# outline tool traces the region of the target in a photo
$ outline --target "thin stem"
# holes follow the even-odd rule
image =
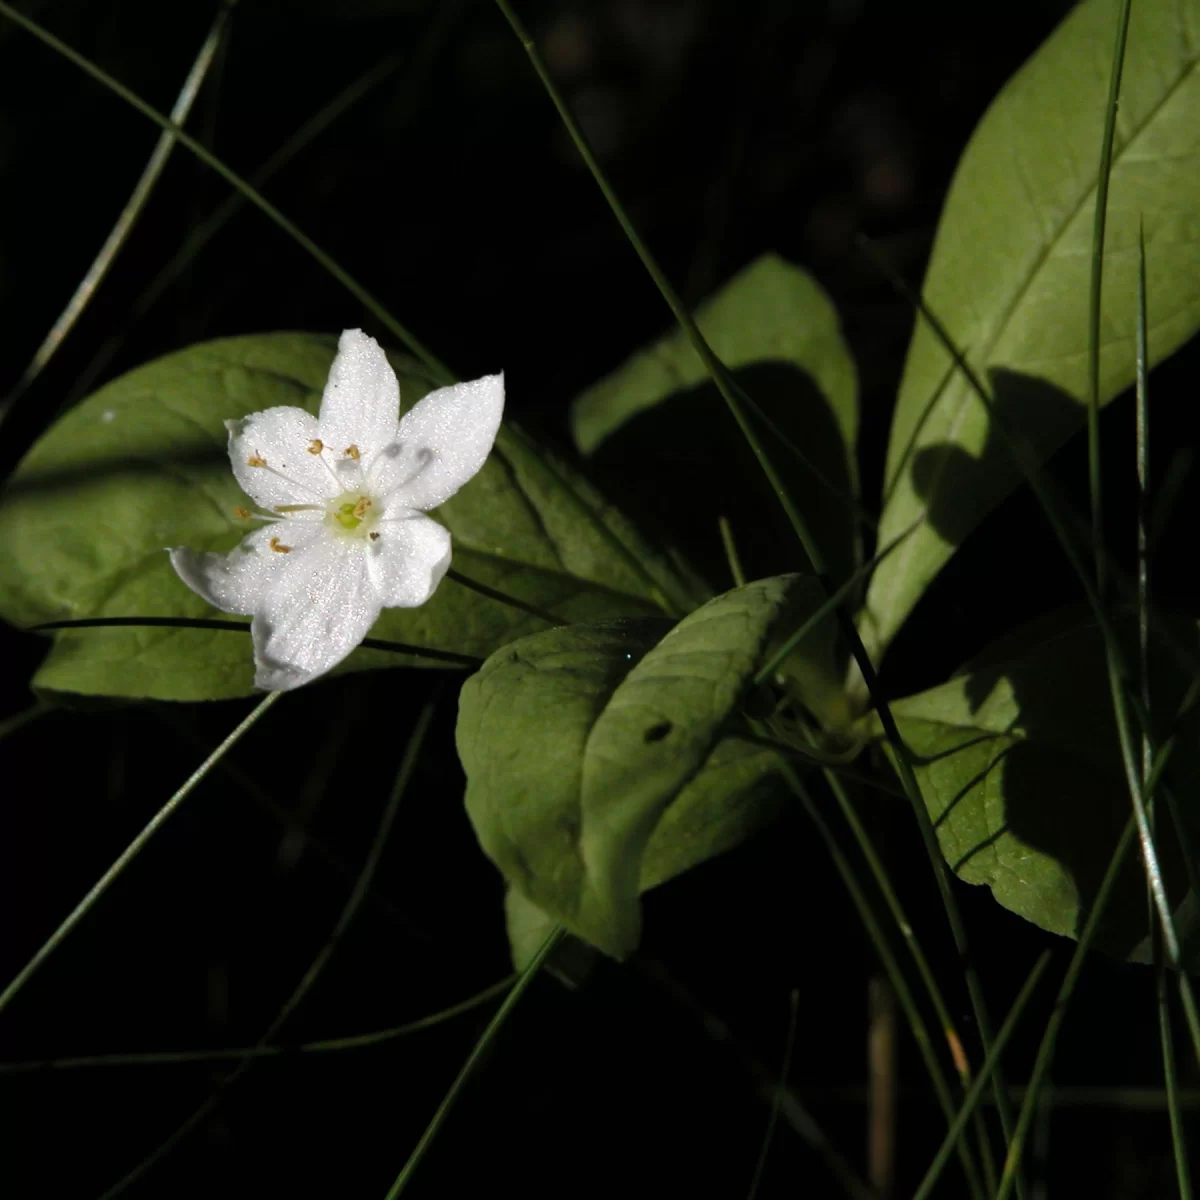
[[[734,538],[731,523],[724,515],[718,518],[718,527],[728,567],[735,587],[744,587],[747,581]]]
[[[565,930],[558,925],[546,939],[514,984],[505,1000],[477,1042],[397,1178],[387,1193],[385,1200],[395,1200],[407,1186],[479,1063],[545,962],[564,936]]]
[[[378,828],[358,877],[329,936],[259,1042],[258,1046],[266,1046],[276,1039],[282,1028],[316,983],[357,913],[368,892],[431,723],[434,710],[432,704],[427,704],[420,713],[409,740]],[[228,1092],[253,1065],[253,1058],[245,1058],[180,1126],[148,1156],[103,1194],[102,1200],[115,1196],[149,1172],[210,1116]]]
[[[1015,1128],[1009,1139],[1005,1162],[995,1200],[1006,1200],[1012,1190],[1022,1157],[1026,1139],[1037,1109],[1039,1092],[1052,1061],[1058,1033],[1065,1018],[1083,965],[1127,856],[1133,844],[1135,832],[1134,820],[1130,818],[1115,848],[1095,896],[1057,995],[1054,1008],[1043,1034],[1030,1078],[1026,1088]]]
[[[731,386],[730,375],[708,345],[688,310],[646,246],[607,180],[584,135],[543,61],[534,41],[527,32],[507,0],[496,0],[497,5],[520,42],[580,155],[629,241],[697,354],[707,369],[758,462],[817,573],[822,574],[823,561],[808,527],[749,419],[738,390]]]
[[[1150,518],[1148,340],[1148,307],[1146,283],[1144,221],[1139,220],[1139,247],[1136,325],[1136,449],[1138,492],[1137,501],[1138,637],[1140,697],[1144,713],[1152,714],[1149,662],[1150,567],[1148,534]],[[1156,982],[1156,997],[1167,1104],[1180,1200],[1191,1200],[1192,1193],[1188,1149],[1180,1104],[1166,965],[1162,958],[1162,938],[1158,928],[1152,928],[1152,943]],[[1143,731],[1141,742],[1141,782],[1144,792],[1152,769],[1153,749],[1148,735]],[[1189,847],[1185,847],[1185,857],[1191,870],[1195,870]],[[1151,823],[1157,824],[1151,811]]]
[[[949,1125],[954,1120],[956,1109],[953,1096],[925,1024],[904,975],[853,871],[830,828],[808,790],[786,760],[781,759],[780,770],[791,791],[798,798],[822,839],[891,983],[923,1060],[937,1099]],[[965,1142],[959,1139],[957,1149],[972,1197],[985,1195],[975,1162]]]
[[[227,758],[218,763],[217,771],[233,784],[269,817],[280,825],[287,839],[307,852],[313,852],[350,887],[357,876],[358,864],[353,866],[314,832],[310,824],[299,818],[295,810],[280,803],[246,771]],[[373,884],[369,899],[378,913],[408,937],[432,945],[434,938],[404,914],[387,894],[377,878]],[[186,708],[168,702],[148,704],[149,712],[182,739],[199,747],[203,742],[195,729]]]
[[[393,52],[348,85],[283,142],[249,178],[249,186],[259,191],[314,139],[405,64],[404,85],[407,109],[428,81],[431,68],[460,14],[466,0],[446,0],[435,6],[435,17],[419,50],[411,56],[403,52]],[[62,407],[70,407],[79,397],[88,394],[123,342],[131,327],[156,307],[158,301],[206,245],[246,203],[244,194],[234,191],[211,215],[189,232],[184,242],[135,302],[121,331],[107,339],[74,383]]]
[[[180,627],[220,631],[251,632],[251,623],[219,619],[135,616],[91,618],[47,622],[26,628],[26,632],[43,632],[63,629],[117,627]],[[365,638],[360,645],[364,648],[415,656],[467,667],[478,667],[483,661],[479,657],[373,638]]]
[[[957,1138],[961,1137],[967,1123],[981,1101],[985,1086],[993,1074],[1003,1052],[1050,959],[1050,953],[1047,949],[1040,955],[1015,1001],[983,1063],[978,1077],[969,1089],[955,1120],[938,1150],[912,1200],[926,1200],[938,1180]]]
[[[451,568],[446,573],[447,578],[487,598],[523,612],[553,626],[565,626],[567,622],[549,611],[469,578]]]
[[[867,1132],[867,1146],[868,1180],[883,1197],[892,1195],[895,1174],[897,1111],[897,1060],[895,1006],[894,994],[884,978],[872,972],[868,980],[866,1057],[868,1065]]]
[[[370,1048],[431,1028],[481,1006],[505,993],[515,983],[516,975],[510,975],[462,1001],[434,1013],[394,1027],[353,1035],[289,1045],[283,1043],[189,1051],[122,1053],[0,1063],[0,1075],[43,1071],[176,1065],[233,1061],[290,1059],[300,1055],[327,1053]]]
[[[972,1086],[971,1069],[962,1039],[929,963],[886,869],[841,780],[835,770],[825,769],[825,779],[850,829],[913,961],[934,1009],[964,1093]],[[983,1120],[978,1117],[977,1135],[986,1185],[989,1193],[995,1190],[995,1165]]]
[[[121,83],[37,23],[29,19],[4,0],[0,0],[0,16],[5,16],[76,66],[150,120],[174,136],[176,140],[255,205],[357,299],[417,357],[423,362],[440,383],[453,383],[455,376],[413,334],[386,310],[380,302],[280,211],[199,142]]]
[[[72,296],[0,409],[0,424],[17,401],[37,378],[59,348],[94,295],[125,243],[157,184],[175,146],[176,138],[172,132],[164,131],[159,137],[151,155],[117,220]],[[223,38],[225,26],[236,0],[223,0],[211,27],[187,76],[170,114],[170,121],[179,128],[185,123]]]
[[[941,852],[936,833],[903,740],[887,703],[883,700],[874,668],[865,652],[854,655],[869,693],[876,701],[876,709],[892,754],[892,759],[911,804],[927,855],[932,866],[966,983],[973,1013],[985,1055],[991,1050],[993,1033],[980,979],[971,954],[965,926],[951,886],[950,869]],[[997,1112],[1006,1143],[1012,1139],[1013,1117],[1002,1072],[997,1065],[992,1080]],[[1023,1179],[1016,1180],[1018,1196],[1024,1198],[1026,1193]]]
[[[527,456],[524,460],[532,470],[539,472],[559,490],[577,512],[646,585],[647,596],[669,616],[679,618],[696,606],[693,597],[681,595],[678,589],[672,588],[674,595],[668,595],[662,583],[654,577],[645,563],[606,522],[603,517],[577,490],[572,481],[563,474],[552,458],[538,452],[521,427],[506,423],[496,441],[502,457],[508,457],[501,439],[518,444]]]
[[[791,1071],[798,1017],[799,992],[794,988],[790,996],[789,1020],[779,1079],[779,1086],[775,1091],[760,1151],[747,1195],[747,1200],[755,1200],[764,1172],[769,1151],[778,1122],[784,1093]]]
[[[687,1011],[708,1038],[732,1051],[753,1081],[758,1095],[773,1106],[778,1100],[780,1116],[804,1143],[817,1153],[835,1181],[850,1200],[879,1200],[878,1196],[832,1143],[796,1091],[774,1075],[757,1057],[735,1038],[728,1024],[696,997],[658,961],[639,955],[634,962],[653,983],[667,993],[673,1002]]]
[[[29,724],[55,710],[53,705],[40,701],[24,710],[0,721],[0,742]]]
[[[1150,571],[1148,537],[1149,497],[1149,443],[1147,302],[1145,263],[1144,224],[1139,222],[1139,261],[1136,328],[1136,414],[1135,423],[1138,490],[1137,505],[1137,594],[1140,697],[1143,710],[1148,716],[1152,713],[1149,668],[1149,633]],[[1143,730],[1141,742],[1141,779],[1144,788],[1152,770],[1153,749],[1147,732]]]
[[[761,684],[770,678],[804,637],[822,621],[835,613],[860,583],[922,523],[923,517],[903,531],[877,553],[873,558],[862,564],[835,590],[826,599],[782,644],[758,670],[752,680],[755,685]]]
[[[824,557],[746,415],[738,390],[731,385],[730,375],[708,345],[691,316],[637,232],[600,167],[584,135],[541,58],[534,41],[525,30],[507,0],[495,2],[520,41],[576,147],[626,235],[719,390],[774,491],[824,588],[831,592]],[[906,752],[852,618],[842,607],[836,615],[871,697],[879,711],[885,734],[894,751],[900,776],[911,803],[931,862],[959,955],[964,967],[973,1010],[985,1051],[991,1042],[991,1028],[982,989],[968,951],[967,936],[916,776],[907,761]],[[1011,1119],[1007,1097],[997,1072],[997,1108],[1007,1137]]]
[[[1183,969],[1181,947],[1175,930],[1169,901],[1151,827],[1149,807],[1141,776],[1139,757],[1127,711],[1126,699],[1114,653],[1110,652],[1107,656],[1110,691],[1117,720],[1118,738],[1146,875],[1154,908],[1158,918],[1168,959],[1179,974],[1179,985],[1184,1011],[1196,1058],[1200,1063],[1200,1011],[1197,1007],[1189,978]]]
[[[1093,231],[1088,334],[1088,425],[1089,481],[1098,602],[1103,605],[1106,576],[1103,533],[1098,424],[1099,408],[1100,334],[1104,238],[1108,189],[1118,102],[1132,0],[1123,0],[1118,21],[1106,108]],[[1161,871],[1144,786],[1149,756],[1149,729],[1143,727],[1139,754],[1129,719],[1124,680],[1127,676],[1114,643],[1106,640],[1107,662],[1115,718],[1150,892],[1162,926],[1164,945],[1173,966],[1180,970],[1180,949]],[[1181,988],[1196,1055],[1200,1061],[1200,1018],[1190,994],[1190,983],[1181,975]],[[1140,319],[1145,322],[1144,278],[1139,281]],[[1139,562],[1139,601],[1145,601],[1142,591],[1144,567]],[[1140,243],[1139,271],[1144,277],[1144,237]],[[1144,329],[1139,329],[1139,343],[1144,346]],[[1145,618],[1143,611],[1139,633],[1144,632]],[[1147,682],[1144,677],[1141,685],[1146,696]]]
[[[1183,1118],[1172,1028],[1166,965],[1161,961],[1157,964],[1156,979],[1156,995],[1167,1107],[1180,1200],[1191,1200],[1192,1192],[1188,1141]]]
[[[1118,103],[1132,0],[1123,0],[1119,16],[1106,108],[1098,175],[1092,239],[1088,326],[1088,391],[1087,430],[1092,533],[1092,541],[1095,558],[1097,594],[1103,599],[1105,588],[1105,566],[1099,437],[1100,347],[1099,337],[1102,299],[1103,256],[1109,187]]]
[[[0,1012],[10,1003],[35,973],[88,913],[98,900],[192,792],[206,777],[213,767],[257,722],[283,693],[273,692],[264,697],[239,725],[229,734],[180,787],[104,873],[0,995]]]
[[[856,496],[847,492],[828,478],[756,401],[749,394],[732,373],[722,364],[728,375],[730,387],[735,391],[752,414],[790,455],[834,498],[847,507],[851,509],[856,520],[872,529],[877,530],[878,522],[863,506]]]

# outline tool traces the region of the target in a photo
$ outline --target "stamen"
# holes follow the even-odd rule
[[[293,478],[274,468],[267,466],[265,461],[261,464],[272,474],[286,483],[294,490],[308,493],[318,500],[324,500],[324,496],[316,489]]]
[[[324,450],[324,443],[319,439],[313,439],[310,443],[308,450],[309,454],[318,455]]]
[[[356,444],[352,444],[343,451],[343,454],[356,462],[360,460],[361,456],[361,452]]]
[[[274,511],[283,514],[288,514],[303,511],[323,511],[323,506],[308,504],[291,504],[276,506]]]
[[[254,454],[247,458],[247,465],[251,467],[262,468],[266,468],[268,464],[266,459],[258,454]]]
[[[263,521],[269,523],[277,523],[280,518],[272,513],[266,513],[248,509],[242,506],[235,506],[233,509],[233,516],[239,520],[248,520]]]
[[[269,546],[271,550],[281,553],[291,553],[292,547],[281,544],[279,537],[271,537],[269,540]]]
[[[361,496],[358,501],[351,510],[351,515],[361,520],[365,517],[368,510],[372,505],[370,498],[366,496]]]

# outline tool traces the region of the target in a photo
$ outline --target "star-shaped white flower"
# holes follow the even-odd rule
[[[231,465],[238,483],[261,511],[254,515],[265,522],[227,555],[172,548],[170,561],[183,581],[210,604],[229,613],[251,615],[257,686],[270,691],[296,688],[333,668],[360,644],[384,607],[416,607],[429,600],[451,563],[451,534],[423,513],[445,502],[479,471],[490,452],[503,414],[503,374],[434,390],[400,419],[398,380],[379,345],[358,329],[343,332],[316,418],[298,407],[274,407],[228,423]]]

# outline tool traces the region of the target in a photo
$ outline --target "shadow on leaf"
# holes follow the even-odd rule
[[[748,578],[759,578],[799,568],[805,556],[761,469],[714,384],[708,381],[677,393],[628,419],[603,442],[593,456],[594,468],[609,492],[662,531],[713,584],[724,589],[731,581],[718,530],[718,517],[728,518]],[[833,412],[811,376],[791,363],[770,360],[733,370],[734,379],[807,458],[807,467],[757,420],[756,428],[839,579],[848,575],[857,563],[859,548],[854,508],[857,489],[852,461]]]

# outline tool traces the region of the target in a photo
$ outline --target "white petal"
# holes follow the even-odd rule
[[[290,563],[293,555],[302,554],[315,538],[329,534],[319,526],[293,521],[281,521],[254,531],[228,554],[199,553],[184,547],[169,550],[171,563],[183,582],[214,607],[229,613],[247,615],[256,611],[267,591]],[[270,543],[272,537],[290,548],[287,553],[271,550]]]
[[[399,388],[397,379],[383,351],[375,341],[360,330],[346,330],[342,334],[324,391],[319,414],[319,436],[347,473],[346,489],[358,486],[355,462],[366,463],[395,440],[399,414]]]
[[[301,408],[281,406],[250,414],[241,420],[227,422],[230,433],[229,451],[233,472],[240,486],[257,505],[269,510],[281,504],[320,503],[340,492],[325,456],[311,452],[318,436],[316,419]]]
[[[377,528],[379,537],[369,543],[367,565],[370,578],[383,607],[418,607],[430,598],[448,569],[451,561],[451,536],[443,526],[423,515],[415,513],[407,519],[382,521]]]
[[[257,667],[256,686],[268,690],[286,690],[298,687],[333,668],[359,645],[380,613],[380,602],[368,578],[364,543],[333,536],[324,526],[315,527],[321,532],[302,551],[286,555],[287,563],[265,591],[252,619],[252,636]]]
[[[503,373],[435,390],[427,395],[402,418],[394,443],[370,464],[368,487],[389,502],[388,512],[396,506],[429,511],[448,499],[479,471],[492,448],[504,409],[504,380]]]

